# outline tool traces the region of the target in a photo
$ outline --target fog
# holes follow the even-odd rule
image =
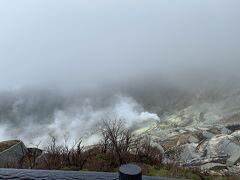
[[[78,138],[89,133],[101,119],[111,116],[124,118],[129,126],[136,125],[136,122],[141,122],[161,119],[161,113],[175,109],[181,104],[188,104],[190,99],[200,92],[208,91],[206,98],[213,94],[212,90],[221,89],[216,93],[229,91],[229,87],[238,87],[240,56],[240,22],[239,1],[167,1],[80,1],[46,0],[38,1],[27,0],[23,1],[0,1],[0,115],[1,129],[0,140],[15,138],[30,141],[45,139],[50,135],[64,136],[66,133],[72,139]]]

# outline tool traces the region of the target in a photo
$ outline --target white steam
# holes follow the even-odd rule
[[[96,143],[100,139],[96,133],[98,128],[99,122],[106,118],[118,118],[122,119],[126,122],[126,126],[130,128],[136,129],[145,124],[149,122],[156,121],[160,120],[157,114],[152,113],[145,111],[143,107],[135,100],[131,97],[128,97],[119,95],[115,97],[113,103],[103,108],[94,108],[94,103],[86,99],[83,104],[79,105],[70,105],[67,109],[61,110],[56,110],[54,114],[54,118],[52,122],[48,124],[39,124],[31,123],[19,132],[17,129],[12,131],[11,135],[12,134],[19,135],[16,137],[12,136],[12,138],[17,138],[29,143],[37,143],[41,142],[42,146],[43,145],[47,144],[51,136],[56,137],[59,143],[63,143],[66,138],[69,142],[73,142],[78,140],[79,138],[83,138],[86,144],[92,144]],[[5,134],[0,134],[2,138]]]

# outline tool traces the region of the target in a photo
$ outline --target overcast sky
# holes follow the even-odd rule
[[[131,1],[79,0],[43,0],[39,1],[31,0],[0,0],[0,89],[13,89],[25,86],[59,86],[80,87],[80,88],[101,86],[108,84],[129,81],[148,76],[175,78],[183,74],[194,76],[199,73],[220,74],[226,76],[230,74],[238,74],[240,62],[240,2],[228,0],[204,1],[183,1],[136,0]]]

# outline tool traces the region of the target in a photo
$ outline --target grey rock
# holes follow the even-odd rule
[[[214,136],[214,134],[210,132],[205,130],[205,131],[202,132],[202,134],[205,138],[210,139]]]
[[[230,134],[231,132],[231,130],[227,129],[229,128],[224,127],[222,128],[221,129],[221,134]]]
[[[227,168],[226,167],[226,165],[225,164],[215,163],[207,163],[200,166],[201,171],[202,170],[219,170]]]
[[[0,167],[18,167],[21,159],[26,155],[27,151],[27,149],[22,141],[19,141],[14,145],[7,149],[1,152],[0,153]]]
[[[232,166],[239,162],[240,160],[240,152],[237,154],[235,154],[229,157],[231,158],[227,159],[226,165],[228,166]]]
[[[183,162],[193,161],[191,160],[193,159],[200,158],[200,154],[195,151],[196,148],[194,148],[196,147],[190,144],[187,144],[182,147],[184,147],[180,156],[180,160]]]
[[[199,139],[198,138],[193,136],[194,135],[191,135],[188,140],[189,143],[198,143],[199,141]]]

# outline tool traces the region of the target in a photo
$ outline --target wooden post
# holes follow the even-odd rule
[[[119,169],[119,180],[142,180],[142,171],[140,167],[136,165],[132,164],[124,164],[126,165],[122,165]]]

